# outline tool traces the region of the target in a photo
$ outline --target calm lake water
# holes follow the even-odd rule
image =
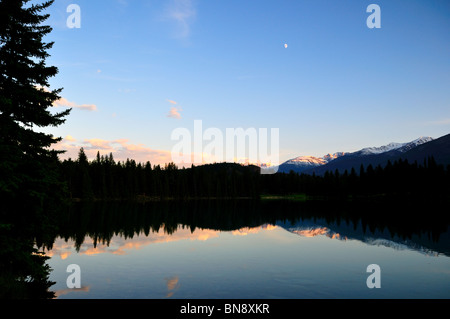
[[[138,204],[117,203],[107,204],[79,204],[71,210],[64,222],[61,233],[55,240],[52,249],[45,252],[52,257],[47,261],[52,269],[50,280],[57,283],[51,287],[59,299],[162,299],[167,298],[186,299],[222,299],[271,298],[278,299],[329,298],[450,298],[450,230],[447,224],[416,219],[408,221],[403,217],[387,218],[400,209],[416,209],[416,205],[393,207],[389,203],[340,205],[335,203],[306,203],[271,200],[256,203],[251,201]],[[81,289],[68,289],[66,282],[68,277],[67,266],[77,264],[81,271]],[[370,264],[379,264],[381,288],[369,289],[366,282],[371,273],[366,271]]]

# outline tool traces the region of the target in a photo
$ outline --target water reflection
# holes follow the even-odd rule
[[[140,204],[120,202],[112,203],[77,203],[61,216],[59,230],[50,241],[45,243],[47,256],[51,257],[50,264],[56,270],[52,279],[56,281],[55,294],[59,298],[302,298],[357,297],[394,297],[414,291],[407,287],[412,278],[421,278],[424,286],[435,282],[436,290],[418,297],[447,297],[450,279],[443,269],[447,269],[449,264],[450,241],[447,217],[432,212],[440,212],[440,205],[391,202],[338,202],[250,201],[208,201],[164,202]],[[405,263],[396,275],[389,281],[398,285],[369,295],[365,283],[365,267],[373,262],[373,254],[388,268],[392,265]],[[64,267],[71,263],[81,263],[84,273],[83,289],[71,290],[64,285],[67,275]],[[427,262],[409,254],[440,257],[431,272],[426,273]],[[405,267],[412,268],[408,274],[402,272]],[[409,252],[399,259],[399,252]],[[384,249],[381,253],[376,249],[380,247]]]
[[[68,240],[61,238],[56,239],[51,250],[46,253],[49,257],[58,256],[62,259],[66,259],[72,254],[95,255],[105,254],[106,253],[116,255],[124,255],[128,251],[141,249],[148,245],[153,244],[174,242],[184,240],[196,240],[205,241],[219,236],[220,231],[206,229],[204,230],[197,229],[193,230],[180,225],[177,230],[171,230],[171,234],[167,234],[163,228],[157,231],[153,231],[147,234],[141,233],[136,233],[133,237],[126,238],[119,234],[113,236],[106,241],[100,243],[94,237],[86,236],[80,247],[74,240]]]
[[[315,219],[314,221],[310,219],[295,223],[278,223],[279,226],[285,228],[286,230],[304,237],[313,237],[321,235],[333,239],[346,241],[349,240],[357,240],[368,245],[381,246],[388,247],[397,250],[413,250],[429,256],[436,256],[440,254],[449,256],[450,238],[450,229],[440,235],[438,240],[434,240],[427,234],[411,234],[408,238],[390,233],[385,229],[381,231],[377,229],[373,231],[364,231],[361,223],[355,224],[352,223],[328,222],[324,219]]]
[[[443,214],[440,222],[429,221],[430,216],[424,215],[424,207],[416,203],[401,203],[401,210],[396,203],[376,202],[367,207],[367,203],[317,202],[268,201],[244,201],[201,201],[150,203],[145,204],[127,203],[78,203],[71,208],[60,222],[60,232],[47,246],[51,247],[48,255],[59,254],[63,259],[73,245],[77,252],[85,254],[99,254],[105,252],[123,254],[125,249],[137,248],[150,243],[167,242],[187,239],[204,240],[217,237],[219,232],[230,231],[234,235],[241,235],[275,227],[280,227],[304,237],[311,237],[322,235],[342,240],[348,239],[359,240],[368,244],[389,246],[396,249],[411,249],[430,253],[450,255],[450,240],[447,216]],[[442,209],[438,206],[434,207],[427,203],[426,211]],[[407,211],[412,218],[406,218],[400,211]]]
[[[179,277],[177,276],[173,276],[175,277],[165,278],[167,286],[168,294],[164,297],[168,298],[172,297],[175,291],[179,286]]]

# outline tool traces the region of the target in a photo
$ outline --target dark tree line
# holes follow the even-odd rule
[[[365,168],[362,164],[358,169],[352,168],[350,172],[341,173],[337,170],[333,172],[328,171],[322,176],[291,173],[284,173],[264,176],[264,180],[262,188],[263,193],[284,195],[302,193],[313,196],[327,196],[338,197],[359,196],[364,197],[389,195],[394,196],[418,196],[448,199],[450,195],[450,166],[438,165],[432,156],[419,163],[410,163],[406,160],[399,159],[393,162],[388,161],[386,166],[375,166],[369,165]]]
[[[254,198],[258,196],[258,187],[259,172],[258,168],[253,169],[236,164],[223,164],[206,165],[180,169],[173,163],[166,164],[163,168],[159,165],[153,165],[149,162],[142,164],[130,159],[122,162],[116,162],[111,154],[102,157],[98,152],[96,159],[89,161],[83,149],[80,150],[77,160],[67,159],[60,164],[61,173],[67,185],[70,198],[91,199],[159,199],[214,198],[226,198],[249,197]]]
[[[344,197],[355,196],[373,196],[394,195],[446,197],[450,194],[450,169],[436,163],[431,156],[422,163],[410,163],[406,160],[398,160],[383,167],[379,165],[375,168],[370,165],[366,168],[362,166],[357,170],[353,168],[350,172],[327,172],[322,176],[292,173],[280,173],[269,175],[260,175],[259,167],[226,163],[212,164],[180,169],[173,162],[164,166],[138,163],[129,159],[123,162],[116,162],[111,154],[102,157],[98,152],[96,159],[89,161],[81,148],[77,160],[66,160],[60,163],[61,172],[67,184],[69,193],[72,198],[87,199],[134,199],[138,198],[153,199],[224,198],[257,198],[264,194],[273,195],[282,195],[304,194],[312,196]]]

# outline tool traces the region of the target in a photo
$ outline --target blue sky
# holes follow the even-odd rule
[[[171,132],[180,126],[193,131],[194,120],[202,120],[204,128],[280,128],[280,161],[303,155],[319,156],[340,151],[348,152],[371,146],[379,146],[393,142],[407,142],[422,136],[438,137],[450,133],[450,4],[447,0],[419,1],[379,1],[345,0],[341,1],[281,0],[169,0],[165,1],[123,0],[94,1],[82,0],[57,0],[48,11],[52,17],[46,22],[54,28],[47,40],[55,41],[48,64],[59,67],[59,74],[50,81],[51,88],[64,87],[62,104],[75,106],[65,125],[51,129],[52,134],[66,138],[57,146],[68,150],[67,156],[74,156],[81,145],[93,156],[98,149],[102,154],[113,152],[117,159],[134,158],[139,161],[166,162],[175,142],[171,140]],[[381,7],[381,29],[368,29],[366,7],[373,2]],[[68,29],[66,7],[73,3],[79,5],[81,12],[81,28]]]

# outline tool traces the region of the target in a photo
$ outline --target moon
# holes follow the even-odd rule
[[[287,48],[288,48],[288,44],[284,44],[284,47]]]

